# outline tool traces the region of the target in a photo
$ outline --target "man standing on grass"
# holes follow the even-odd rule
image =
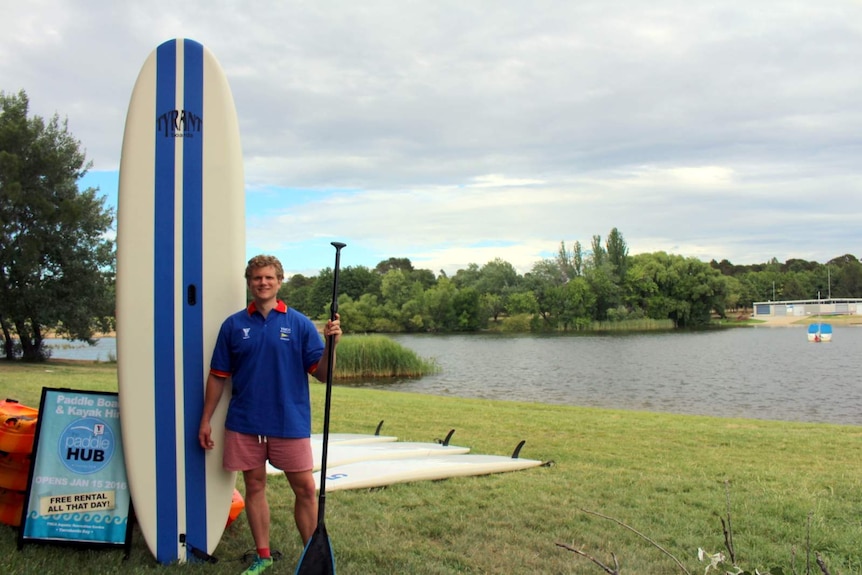
[[[245,275],[253,301],[244,309],[228,317],[222,324],[212,358],[199,434],[200,445],[206,450],[214,447],[210,420],[221,397],[228,377],[232,379],[232,392],[225,423],[224,468],[230,471],[242,471],[246,489],[246,513],[258,555],[244,574],[257,575],[272,565],[270,549],[270,511],[266,496],[266,461],[283,470],[295,495],[294,518],[304,546],[317,526],[317,507],[316,488],[312,473],[313,459],[310,439],[311,419],[308,373],[323,382],[327,377],[326,347],[332,335],[333,345],[337,345],[341,334],[339,318],[328,321],[324,329],[325,343],[310,319],[278,300],[277,295],[284,278],[283,266],[275,256],[260,255],[249,260]]]

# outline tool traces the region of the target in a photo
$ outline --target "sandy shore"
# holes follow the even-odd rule
[[[759,325],[778,327],[790,327],[807,325],[805,318],[793,316],[761,316],[757,317],[753,316],[751,318],[765,322]]]
[[[756,317],[752,316],[752,319],[763,321],[763,323],[757,325],[772,327],[806,327],[811,323],[817,321],[817,318],[796,316],[760,316]],[[843,326],[857,325],[862,326],[862,316],[858,315],[837,315],[835,316],[824,316],[821,318],[824,323]]]

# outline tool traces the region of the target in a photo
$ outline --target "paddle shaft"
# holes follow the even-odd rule
[[[331,396],[334,359],[335,337],[330,334],[327,349],[327,369],[325,402],[322,457],[320,476],[320,487],[318,505],[318,525],[323,525],[325,512],[325,488],[329,432]],[[338,290],[340,263],[340,251],[347,245],[340,242],[330,242],[336,249],[332,295],[332,302],[330,308],[330,319],[335,321],[338,309]]]

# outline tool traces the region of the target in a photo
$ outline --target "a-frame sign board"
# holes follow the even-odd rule
[[[31,462],[30,473],[18,538],[18,549],[31,542],[63,544],[93,548],[125,548],[127,557],[130,551],[133,518],[123,452],[117,393],[43,388]]]

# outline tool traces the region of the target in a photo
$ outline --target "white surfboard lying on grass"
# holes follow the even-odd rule
[[[522,470],[545,465],[544,461],[520,458],[516,456],[524,442],[520,443],[512,456],[471,454],[443,455],[432,457],[385,460],[369,460],[338,466],[327,466],[326,491],[383,487],[391,484],[426,480],[436,480],[454,477],[483,475]],[[316,471],[314,475],[317,488],[320,488],[320,472]]]
[[[330,437],[330,442],[327,455],[327,468],[370,460],[385,460],[441,456],[468,453],[471,449],[467,447],[449,445],[448,441],[452,434],[451,431],[443,443],[417,442],[383,442],[359,444],[332,442],[332,433]],[[312,439],[312,448],[314,463],[313,471],[320,470],[322,462],[322,441],[318,442]],[[268,462],[267,467],[267,474],[279,474],[283,472]]]
[[[380,435],[380,430],[383,426],[383,420],[377,426],[373,433],[329,433],[329,444],[338,443],[342,445],[363,445],[367,443],[385,443],[393,441],[398,441],[398,438],[393,435]],[[312,447],[316,444],[319,448],[323,443],[323,433],[311,433],[311,443]]]
[[[337,443],[347,445],[354,445],[385,442],[395,442],[398,438],[395,436],[386,436],[380,434],[384,422],[382,419],[378,424],[373,434],[350,433],[329,433],[329,440],[330,444]],[[322,446],[323,438],[323,433],[311,434],[312,445],[318,444]]]
[[[342,433],[330,433],[329,438],[330,445],[334,444],[347,445],[359,445],[379,443],[395,442],[398,438],[395,436],[387,436],[372,434]],[[318,444],[322,445],[323,438],[323,434],[312,434],[311,439],[313,445]]]

